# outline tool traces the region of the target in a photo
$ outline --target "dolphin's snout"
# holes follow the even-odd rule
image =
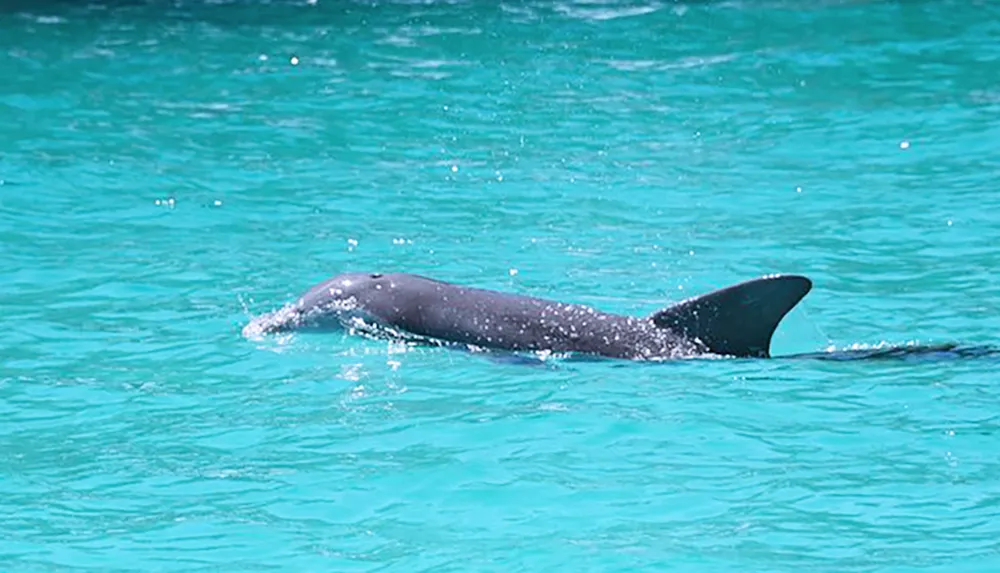
[[[359,303],[359,294],[363,295],[369,291],[370,284],[363,282],[355,285],[347,278],[325,282],[309,290],[294,302],[268,313],[253,318],[242,330],[243,337],[258,337],[268,334],[307,330],[314,331],[342,330],[348,323],[353,324],[356,318],[368,318],[368,313]]]
[[[290,331],[294,329],[300,325],[302,321],[302,312],[294,306],[289,305],[272,312],[260,315],[254,318],[241,330],[244,337],[249,338],[262,336],[268,334],[273,334]]]

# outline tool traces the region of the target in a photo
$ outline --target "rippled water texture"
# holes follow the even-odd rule
[[[316,282],[344,270],[417,272],[445,280],[581,303],[639,316],[713,288],[772,272],[805,273],[816,288],[779,328],[773,350],[778,355],[877,344],[997,344],[1000,253],[1000,12],[996,3],[956,1],[506,2],[72,2],[11,0],[0,5],[0,328],[0,567],[5,571],[108,570],[469,571],[993,571],[1000,568],[1000,457],[996,358],[906,361],[720,360],[660,364],[555,362],[541,367],[496,362],[482,355],[321,334],[242,338],[248,317],[279,307]]]

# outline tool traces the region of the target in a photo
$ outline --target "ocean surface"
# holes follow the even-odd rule
[[[6,1],[0,9],[0,571],[364,571],[993,572],[1000,568],[1000,360],[988,357],[929,360],[694,360],[664,363],[547,361],[542,367],[500,363],[482,354],[404,346],[333,333],[243,338],[242,326],[330,275],[349,270],[416,272],[444,280],[645,315],[690,296],[769,273],[802,273],[815,288],[783,322],[774,339],[774,355],[913,343],[1000,344],[1000,3],[963,1],[452,1]]]

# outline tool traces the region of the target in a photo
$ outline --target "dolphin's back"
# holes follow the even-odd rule
[[[677,335],[659,328],[646,318],[624,316],[602,312],[585,305],[564,303],[528,296],[450,284],[413,275],[389,275],[393,302],[387,309],[381,297],[379,301],[366,301],[365,306],[373,309],[392,326],[424,337],[487,348],[518,351],[576,352],[626,358],[663,353],[684,342]]]
[[[576,352],[622,358],[666,358],[703,353],[737,356],[769,357],[770,340],[781,319],[812,288],[809,279],[795,276],[772,276],[745,282],[684,301],[648,317],[633,317],[606,313],[584,305],[563,303],[539,298],[451,284],[415,275],[387,275],[390,292],[366,302],[394,326],[424,337],[487,348],[520,351]]]

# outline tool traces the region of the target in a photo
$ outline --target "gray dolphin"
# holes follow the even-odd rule
[[[572,304],[453,284],[413,274],[347,273],[332,277],[311,288],[295,302],[251,320],[243,329],[244,336],[310,329],[345,329],[355,333],[446,345],[459,345],[490,350],[563,353],[627,359],[656,360],[712,355],[769,358],[772,335],[783,318],[812,288],[812,281],[801,275],[773,275],[743,282],[677,303],[646,317],[611,314],[580,304]]]

